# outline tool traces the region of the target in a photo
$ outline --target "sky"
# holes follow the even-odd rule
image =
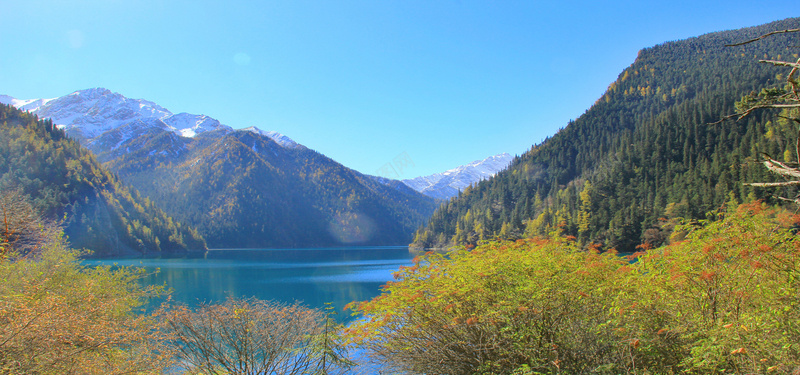
[[[103,87],[130,98],[151,100],[175,113],[205,114],[237,129],[252,126],[285,134],[296,141],[362,173],[400,179],[434,174],[499,153],[522,154],[584,113],[635,58],[639,49],[713,32],[751,26],[800,15],[800,2],[760,0],[583,1],[349,0],[312,1],[100,0],[0,0],[0,93],[20,99],[53,98],[86,88]]]

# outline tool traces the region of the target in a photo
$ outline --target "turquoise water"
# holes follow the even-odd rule
[[[349,312],[342,312],[342,308],[349,302],[367,300],[379,294],[381,285],[393,278],[392,273],[402,265],[410,265],[414,255],[409,252],[407,247],[349,247],[343,248],[308,249],[221,249],[174,258],[112,259],[85,260],[86,265],[113,265],[142,267],[150,273],[141,281],[148,284],[165,285],[172,290],[171,299],[194,307],[204,302],[211,303],[222,301],[229,296],[280,300],[288,303],[299,301],[310,307],[323,308],[326,302],[331,302],[339,313],[339,321],[350,321]]]

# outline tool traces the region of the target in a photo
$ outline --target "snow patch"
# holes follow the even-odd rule
[[[475,183],[493,176],[498,172],[506,168],[513,159],[513,157],[507,153],[503,153],[481,160],[477,160],[468,164],[441,173],[409,179],[402,180],[406,185],[417,191],[432,197],[440,199],[448,199],[458,194],[458,192]]]
[[[253,126],[246,128],[240,130],[242,131],[248,131],[259,135],[268,137],[280,145],[286,148],[296,148],[300,146],[300,145],[287,136],[277,132],[273,131],[264,131],[255,126]]]

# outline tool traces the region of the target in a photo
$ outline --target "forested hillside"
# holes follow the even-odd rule
[[[556,233],[574,236],[584,245],[594,243],[624,251],[632,250],[642,242],[657,247],[667,238],[675,218],[704,218],[727,202],[769,197],[771,192],[747,186],[742,182],[774,179],[757,161],[759,151],[783,159],[797,160],[785,135],[786,123],[768,113],[758,113],[741,121],[709,125],[734,111],[734,103],[749,92],[780,83],[782,70],[758,63],[759,59],[797,58],[797,36],[779,35],[743,46],[725,47],[772,31],[799,27],[800,19],[794,18],[746,29],[713,33],[681,41],[670,42],[642,50],[633,64],[624,70],[603,96],[585,113],[556,134],[514,160],[507,170],[466,190],[436,211],[427,226],[417,231],[413,246],[440,247],[455,244],[473,245],[482,240],[492,238],[511,239]],[[578,80],[567,83],[581,89]]]
[[[30,196],[33,203],[47,218],[61,223],[73,247],[91,249],[95,255],[112,255],[135,252],[163,252],[184,251],[188,249],[205,249],[205,241],[196,231],[177,222],[163,212],[149,199],[142,196],[134,189],[125,185],[114,175],[100,165],[91,152],[82,147],[75,141],[67,137],[49,121],[38,120],[35,116],[6,105],[0,105],[0,189],[19,190],[22,194]]]
[[[356,245],[406,245],[414,230],[429,217],[435,207],[434,201],[397,181],[388,182],[363,175],[305,147],[286,147],[259,133],[243,130],[225,133],[207,132],[188,139],[171,132],[151,128],[148,133],[127,139],[111,152],[103,152],[105,143],[119,144],[112,133],[97,140],[98,157],[107,166],[156,202],[171,215],[196,227],[212,247],[302,247]],[[124,127],[117,131],[127,134]]]

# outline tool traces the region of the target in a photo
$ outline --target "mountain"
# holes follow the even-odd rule
[[[206,116],[181,113],[176,115],[152,102],[127,98],[105,89],[89,89],[55,99],[22,101],[7,97],[0,100],[17,105],[25,105],[34,114],[48,117],[91,150],[103,164],[176,219],[196,227],[211,247],[308,247],[354,245],[405,245],[409,243],[414,230],[428,218],[435,208],[434,200],[409,188],[398,181],[382,182],[345,167],[329,158],[295,142],[287,136],[253,127],[237,130]]]
[[[48,219],[61,223],[69,240],[74,247],[92,249],[95,255],[101,256],[155,252],[177,252],[206,249],[205,242],[196,231],[174,220],[163,212],[150,200],[140,195],[138,191],[123,183],[97,161],[92,153],[67,136],[50,121],[39,120],[35,116],[7,105],[0,105],[0,174],[0,189],[15,189],[30,197],[34,205]]]
[[[12,105],[36,115],[40,118],[49,118],[53,123],[66,130],[67,134],[85,143],[96,139],[123,126],[131,128],[130,124],[140,124],[140,128],[158,127],[178,134],[185,137],[193,137],[198,134],[210,131],[229,132],[234,130],[230,127],[222,124],[217,120],[204,115],[196,115],[185,113],[175,114],[153,102],[141,99],[130,99],[104,88],[94,88],[74,92],[58,98],[21,100],[5,95],[0,95],[0,103]],[[277,132],[262,132],[267,136],[285,144],[297,145],[293,140]]]
[[[471,185],[494,175],[501,170],[507,167],[514,158],[506,153],[502,153],[455,168],[441,173],[404,180],[401,181],[415,190],[431,197],[442,200],[446,200],[458,195],[460,191]]]
[[[584,245],[632,252],[638,245],[657,246],[668,240],[678,218],[697,219],[715,218],[726,204],[760,198],[770,200],[770,191],[741,184],[750,181],[768,181],[774,178],[758,163],[760,151],[794,163],[796,159],[793,149],[795,130],[793,125],[769,112],[759,112],[741,121],[710,125],[726,115],[736,112],[734,105],[742,96],[763,87],[785,84],[785,71],[770,65],[757,63],[759,59],[797,59],[796,42],[791,34],[781,34],[739,47],[724,47],[728,44],[748,40],[772,31],[798,28],[800,19],[792,18],[752,28],[712,33],[685,40],[669,42],[641,50],[633,63],[621,73],[599,100],[580,117],[566,125],[563,129],[514,160],[508,168],[464,191],[436,211],[426,226],[415,233],[414,247],[442,247],[456,244],[471,245],[488,238],[510,239],[556,234],[570,236]]]

